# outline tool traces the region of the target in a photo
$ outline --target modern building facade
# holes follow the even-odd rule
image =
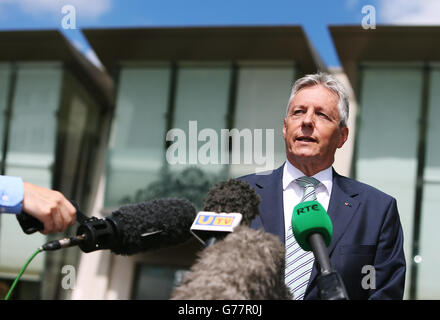
[[[87,211],[95,195],[95,173],[100,164],[105,151],[106,141],[101,138],[112,103],[112,80],[88,61],[58,31],[11,31],[0,33],[0,41],[2,45],[0,52],[0,112],[1,174],[19,176],[24,180],[41,186],[59,190]],[[21,299],[51,299],[64,296],[58,285],[62,276],[60,269],[65,265],[76,266],[78,259],[78,250],[74,249],[64,252],[43,253],[36,257],[27,270],[14,293],[14,298]],[[14,215],[2,214],[0,232],[0,281],[4,290],[11,284],[25,262],[38,247],[49,239],[41,234],[27,235],[23,233]]]
[[[343,69],[327,69],[300,27],[211,27],[189,28],[99,29],[83,30],[84,34],[104,66],[104,71],[93,68],[56,32],[0,33],[11,45],[10,53],[0,53],[0,107],[7,112],[0,115],[2,138],[2,173],[21,176],[38,184],[58,189],[71,198],[79,200],[84,213],[101,218],[123,205],[167,197],[186,197],[200,210],[208,190],[217,182],[247,174],[276,168],[285,161],[282,125],[292,85],[302,75],[319,71],[330,72],[343,82],[350,94],[349,141],[336,153],[335,170],[374,186],[396,197],[404,231],[408,270],[405,299],[439,299],[440,288],[434,279],[438,259],[435,246],[436,207],[440,182],[438,144],[440,108],[436,89],[440,80],[439,66],[440,50],[436,41],[440,33],[439,27],[379,27],[367,31],[358,26],[333,26],[329,28]],[[196,259],[201,246],[195,239],[180,246],[129,256],[119,256],[106,251],[82,253],[72,248],[52,255],[46,254],[31,264],[24,280],[33,290],[21,290],[17,298],[26,297],[23,292],[42,292],[33,298],[80,299],[167,299],[173,289]],[[0,275],[7,284],[39,243],[47,240],[38,235],[24,236],[14,218],[1,216],[0,243]],[[75,286],[62,288],[62,266],[74,266]]]
[[[301,75],[325,69],[300,27],[251,27],[219,28],[171,28],[84,30],[84,34],[107,70],[111,71],[115,80],[116,100],[105,170],[101,187],[102,197],[97,199],[96,208],[110,214],[112,210],[126,203],[137,202],[163,197],[185,197],[201,210],[204,197],[211,186],[220,181],[250,173],[275,168],[284,162],[284,142],[282,138],[283,119],[292,84]],[[123,299],[168,299],[172,287],[192,264],[201,246],[196,241],[178,249],[173,249],[127,257],[114,256],[104,252],[83,255],[74,298]]]
[[[440,264],[440,260],[435,244],[438,239],[438,234],[435,228],[439,221],[438,207],[440,203],[440,124],[440,98],[439,94],[440,82],[440,47],[438,41],[440,34],[440,27],[412,27],[378,26],[376,30],[365,30],[357,26],[331,26],[330,31],[343,67],[355,91],[359,107],[352,175],[359,180],[373,185],[396,198],[404,231],[404,248],[407,260],[406,299],[440,299],[440,284],[436,279],[436,272]]]

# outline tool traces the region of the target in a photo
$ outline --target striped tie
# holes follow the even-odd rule
[[[312,270],[314,261],[314,257],[312,252],[302,250],[301,248],[294,238],[292,231],[292,227],[290,224],[286,237],[286,257],[285,280],[286,285],[289,287],[295,300],[301,300],[303,299]],[[311,177],[303,176],[294,181],[301,186],[304,190],[303,196],[301,202],[308,201],[312,201],[317,199],[316,196],[315,188],[320,182],[316,179]]]

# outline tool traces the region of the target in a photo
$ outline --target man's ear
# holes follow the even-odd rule
[[[348,138],[349,130],[347,126],[345,126],[340,129],[340,139],[337,147],[340,148],[342,147],[347,140]]]
[[[284,118],[283,129],[283,138],[286,139],[287,125],[287,118]]]

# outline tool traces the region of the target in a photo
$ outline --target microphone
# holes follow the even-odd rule
[[[251,222],[259,213],[258,206],[260,202],[260,198],[256,192],[250,187],[249,183],[243,181],[232,179],[220,182],[210,189],[204,200],[203,211],[199,212],[190,230],[195,237],[206,246],[212,245],[216,241],[223,238],[234,230],[239,225],[244,225],[249,226]]]
[[[284,282],[285,262],[285,249],[278,237],[261,230],[255,230],[245,226],[238,226],[236,230],[199,253],[197,261],[185,276],[181,284],[175,288],[171,295],[171,300],[268,300],[272,299],[281,300],[291,300],[292,296]]]
[[[344,285],[340,276],[333,268],[330,261],[327,248],[330,244],[332,236],[333,228],[331,220],[326,211],[318,201],[306,201],[300,203],[294,208],[292,216],[292,230],[296,240],[301,248],[306,251],[312,251],[319,266],[320,273],[317,282],[320,298],[323,300],[348,300],[348,296]]]
[[[189,229],[196,214],[196,209],[188,200],[170,198],[168,199],[160,199],[123,206],[107,217],[100,219],[93,217],[83,221],[77,230],[77,236],[49,242],[42,246],[43,250],[53,250],[78,245],[82,251],[87,253],[98,250],[109,249],[115,254],[124,255],[130,255],[153,249],[159,249],[168,246],[179,244],[188,240],[191,236]]]
[[[331,241],[332,233],[333,229],[331,220],[327,213],[320,203],[316,201],[307,201],[299,203],[294,209],[292,216],[292,230],[296,240],[302,249],[306,251],[313,251],[320,266],[323,273],[330,272],[332,268],[328,257],[327,248]]]
[[[253,188],[251,188],[248,182],[232,179],[218,183],[212,188],[210,190],[204,200],[204,204],[203,211],[208,211],[220,213],[229,213],[238,212],[242,214],[243,218],[241,224],[243,225],[250,226],[251,222],[259,213],[258,207],[260,203],[260,198]]]

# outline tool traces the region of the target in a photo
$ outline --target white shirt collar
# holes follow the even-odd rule
[[[304,173],[295,167],[286,159],[285,165],[283,169],[283,191],[296,179],[305,175]],[[312,176],[321,182],[325,187],[329,195],[332,187],[332,182],[333,174],[332,165],[326,169],[319,172]]]

